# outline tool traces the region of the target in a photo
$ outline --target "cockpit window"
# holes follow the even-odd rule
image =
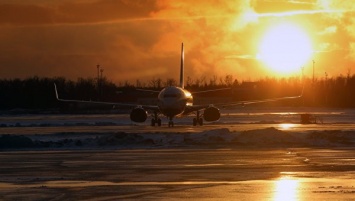
[[[164,94],[164,98],[179,98],[180,96],[180,94]]]

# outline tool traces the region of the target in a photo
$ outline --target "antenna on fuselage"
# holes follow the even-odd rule
[[[182,42],[181,51],[181,62],[180,77],[180,87],[183,88],[184,88],[184,46]]]

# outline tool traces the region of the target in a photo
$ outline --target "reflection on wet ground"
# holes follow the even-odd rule
[[[339,146],[311,148],[293,148],[291,144],[280,144],[276,147],[261,148],[256,145],[240,147],[237,143],[222,147],[206,144],[199,146],[192,145],[175,147],[174,143],[168,148],[160,145],[141,147],[121,146],[119,150],[106,147],[96,147],[94,151],[87,147],[78,148],[72,145],[71,150],[48,148],[25,150],[0,151],[0,200],[268,200],[272,201],[283,200],[352,200],[355,196],[355,148]],[[47,139],[54,140],[58,132],[66,138],[69,133],[73,139],[84,134],[95,134],[122,132],[129,133],[143,133],[158,134],[163,140],[177,140],[173,138],[161,137],[165,133],[193,133],[225,128],[231,131],[247,131],[275,127],[272,133],[282,130],[301,132],[314,131],[326,131],[319,134],[323,134],[330,130],[355,130],[354,111],[319,111],[313,114],[321,115],[325,120],[325,124],[298,124],[298,114],[304,111],[291,112],[281,111],[270,113],[257,111],[225,114],[219,122],[196,127],[190,126],[192,116],[185,119],[176,119],[176,126],[172,128],[164,127],[151,127],[146,124],[134,125],[127,119],[127,115],[84,115],[0,116],[0,134],[10,134],[40,136],[36,134],[54,134]],[[208,135],[216,138],[218,134]]]
[[[282,177],[275,181],[274,194],[274,201],[282,201],[286,200],[291,201],[297,201],[298,199],[298,193],[299,195],[298,189],[300,186],[300,181],[294,178],[290,177]]]
[[[2,163],[0,170],[0,199],[5,200],[110,200],[234,200],[335,200],[352,200],[355,195],[355,162],[353,158],[355,150],[351,148],[323,149],[298,148],[290,149],[258,149],[254,148],[242,149],[182,149],[107,150],[41,151],[29,151],[0,152],[0,159]]]
[[[130,133],[136,133],[169,132],[187,132],[192,133],[205,131],[214,129],[225,128],[229,129],[231,131],[243,131],[248,130],[263,129],[273,127],[279,130],[296,131],[312,131],[335,130],[341,130],[345,131],[350,130],[355,131],[355,124],[300,124],[282,123],[280,124],[213,124],[201,126],[196,126],[196,127],[184,125],[177,125],[173,128],[163,127],[154,127],[141,125],[125,126],[67,126],[45,127],[12,127],[0,128],[0,134],[19,134],[23,135],[32,134],[42,134],[65,133],[81,133],[85,132],[92,133],[123,132]]]

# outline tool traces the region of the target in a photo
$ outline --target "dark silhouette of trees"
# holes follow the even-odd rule
[[[232,90],[228,90],[197,95],[206,98],[233,101],[249,100],[280,97],[287,96],[294,96],[300,93],[303,85],[305,86],[304,95],[300,101],[282,102],[275,103],[275,105],[293,106],[295,105],[309,107],[344,107],[351,108],[355,107],[355,75],[349,75],[345,76],[319,78],[314,81],[310,78],[301,79],[300,77],[283,78],[279,79],[266,77],[253,82],[249,81],[239,81],[232,75],[226,75],[222,77],[213,76],[209,78],[204,76],[197,78],[186,77],[185,82],[185,88],[193,92],[198,91],[215,89],[228,87]],[[139,96],[154,98],[157,94],[143,94],[134,88],[140,88],[154,90],[159,90],[164,87],[178,84],[177,80],[168,78],[164,81],[159,78],[154,78],[146,83],[137,79],[133,85],[127,81],[116,84],[103,77],[98,85],[96,78],[80,78],[75,81],[69,80],[63,77],[47,78],[41,78],[37,76],[25,79],[6,79],[0,80],[0,110],[24,109],[35,110],[46,110],[60,107],[60,103],[56,100],[53,83],[56,83],[61,98],[84,100],[119,102],[135,102]]]
[[[56,102],[54,94],[53,85],[54,81],[53,79],[45,78],[34,77],[23,80],[16,79],[12,80],[0,80],[0,108],[3,109],[26,108],[27,109],[41,109],[52,108],[56,106]]]

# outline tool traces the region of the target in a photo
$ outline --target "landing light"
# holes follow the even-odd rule
[[[184,91],[186,97],[190,97],[191,95],[191,93],[187,91]]]

